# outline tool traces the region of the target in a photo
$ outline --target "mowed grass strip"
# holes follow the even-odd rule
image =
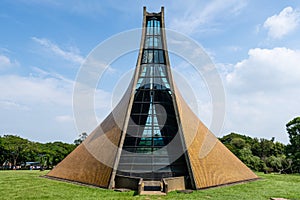
[[[70,199],[103,199],[101,198],[110,199],[130,199],[134,194],[134,192],[126,192],[122,193],[104,189],[88,187],[60,181],[52,180],[40,177],[42,175],[44,175],[48,172],[32,171],[0,171],[0,199],[59,199],[63,200]]]
[[[244,184],[240,184],[197,191],[190,194],[187,194],[172,192],[165,196],[137,196],[133,191],[127,192],[116,192],[112,190],[82,186],[74,184],[42,178],[40,176],[45,174],[48,172],[32,171],[0,171],[0,199],[81,199],[211,199],[216,200],[220,199],[241,200],[241,199],[248,200],[256,199],[261,200],[266,200],[274,197],[300,200],[300,175],[289,175],[267,174],[257,173],[262,179],[257,181],[249,182]]]

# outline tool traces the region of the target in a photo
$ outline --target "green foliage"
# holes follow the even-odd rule
[[[289,135],[290,143],[287,147],[286,149],[288,157],[291,158],[292,162],[292,171],[296,172],[300,172],[300,117],[297,117],[295,118],[286,124],[286,129]]]
[[[243,162],[250,168],[256,171],[264,171],[266,169],[266,165],[258,156],[254,156],[251,151],[250,148],[244,148],[239,150],[239,154],[238,156],[242,162]]]
[[[85,132],[81,133],[83,134],[80,134],[78,139],[74,140],[74,144],[77,146],[83,142],[88,136],[89,135]]]
[[[24,139],[18,136],[10,135],[5,135],[2,137],[0,137],[0,162],[1,166],[4,162],[10,162],[14,166],[23,164],[30,161],[40,162],[44,166],[49,167],[57,164],[63,159],[72,151],[73,151],[76,145],[59,142],[48,143],[44,144],[36,142],[32,142],[26,139]]]
[[[281,172],[288,172],[289,166],[290,168],[290,163],[286,157],[284,153],[285,153],[285,145],[279,142],[274,142],[275,138],[268,140],[263,138],[259,139],[257,138],[253,138],[235,133],[230,134],[225,136],[220,139],[226,147],[230,150],[243,162],[251,169],[257,171],[262,171],[267,172],[271,171],[283,173]]]
[[[16,166],[17,162],[18,159],[22,159],[27,153],[31,145],[31,142],[18,136],[9,135],[5,135],[0,139],[2,140],[1,144],[3,149],[6,154],[6,156],[4,159],[8,160],[13,163],[14,166]]]

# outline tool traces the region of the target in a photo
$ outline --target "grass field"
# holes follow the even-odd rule
[[[32,171],[0,171],[0,199],[59,199],[63,200],[68,199],[189,199],[234,200],[250,200],[254,199],[263,200],[270,199],[270,197],[278,197],[290,199],[296,199],[300,200],[300,175],[282,175],[270,174],[266,175],[261,173],[257,174],[263,179],[257,181],[241,184],[223,187],[215,188],[207,190],[195,191],[190,194],[185,194],[174,192],[172,192],[165,196],[141,196],[135,195],[133,191],[129,192],[117,192],[110,190],[101,189],[82,186],[69,183],[42,178],[39,176],[45,174],[48,172]]]

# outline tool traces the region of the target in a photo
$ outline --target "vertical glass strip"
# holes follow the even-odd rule
[[[130,119],[124,142],[117,173],[121,175],[140,177],[148,179],[159,180],[164,177],[181,176],[187,174],[187,169],[181,170],[182,164],[177,159],[174,163],[169,163],[170,158],[174,156],[172,151],[168,151],[165,147],[176,135],[178,131],[178,125],[176,120],[174,107],[170,90],[170,86],[166,71],[166,66],[164,54],[162,47],[163,39],[161,35],[161,22],[159,17],[151,17],[147,19],[144,46],[142,54],[142,59],[140,65],[140,72],[137,83],[135,92],[134,101],[131,110]]]

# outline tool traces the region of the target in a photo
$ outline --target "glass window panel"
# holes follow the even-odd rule
[[[162,76],[166,76],[166,66],[164,65],[159,65],[159,68],[158,68],[160,72],[161,77]]]
[[[149,73],[149,77],[150,75],[152,78],[153,74],[153,69],[152,65],[149,65],[148,69]]]
[[[137,80],[139,81],[136,83],[140,85],[142,83],[143,79],[141,78]]]
[[[128,171],[122,173],[131,176],[141,176],[143,171],[149,171],[144,177],[161,178],[160,173],[164,173],[164,177],[168,174],[173,177],[173,172],[178,169],[179,162],[171,165],[175,169],[172,172],[170,167],[165,167],[168,162],[168,157],[172,156],[172,152],[168,152],[163,146],[174,138],[178,129],[173,125],[177,126],[176,119],[171,117],[174,113],[174,108],[171,99],[171,90],[165,91],[166,87],[165,86],[169,87],[166,71],[164,51],[162,49],[162,39],[160,35],[161,31],[160,29],[161,23],[156,17],[149,17],[147,20],[147,24],[144,48],[145,48],[142,55],[142,63],[133,104],[131,111],[131,119],[129,122],[123,148],[130,152],[122,151],[120,162],[120,166]],[[168,124],[159,124],[161,117],[158,117],[162,111],[155,109],[155,103],[163,103],[165,110],[169,110],[168,117],[170,117]],[[138,153],[140,154],[137,156],[129,152]]]
[[[148,50],[147,53],[147,63],[153,63],[153,51],[152,50]]]
[[[154,65],[154,76],[159,76],[159,72],[158,65]]]
[[[136,148],[130,147],[123,147],[124,152],[123,150],[122,153],[127,154],[131,154],[132,152],[136,152]]]
[[[151,138],[142,138],[138,145],[141,146],[152,146],[152,142]],[[146,140],[146,139],[150,139],[151,140]]]
[[[159,44],[158,46],[159,42],[157,37],[156,36],[153,40],[153,47],[158,48],[159,48]]]
[[[145,41],[145,45],[144,43],[145,48],[149,48],[149,36],[147,36]]]
[[[132,167],[132,171],[152,171],[152,165],[133,165]]]
[[[168,155],[168,153],[166,149],[164,148],[153,148],[153,154],[156,155]]]
[[[154,63],[159,63],[159,59],[158,50],[154,50]]]
[[[123,155],[120,159],[120,163],[124,164],[122,163],[128,163],[129,164],[133,162],[134,161],[134,157],[124,156]]]
[[[151,154],[152,152],[152,148],[140,148],[140,147],[136,149],[137,154],[138,153]]]
[[[140,89],[142,81],[142,79],[139,79],[136,86],[136,89]]]
[[[157,146],[164,146],[164,143],[163,138],[159,137],[158,138],[154,138],[153,140],[154,144],[152,145]]]
[[[161,90],[162,89],[162,85],[159,83],[155,83],[154,88],[154,89]]]
[[[146,37],[145,48],[153,48],[153,36],[148,36]]]
[[[164,55],[163,50],[159,50],[159,63],[165,63]]]
[[[124,143],[125,146],[135,146],[136,144],[136,139],[138,138],[134,137],[126,137]]]
[[[149,47],[153,47],[153,41],[154,43],[153,38],[154,37],[151,37],[149,41]]]
[[[128,129],[127,134],[130,136],[136,137],[138,134],[138,130],[129,131]]]
[[[157,88],[157,89],[161,89],[162,81],[162,79],[160,78],[154,78],[154,83],[158,85]]]
[[[165,78],[161,78],[164,84],[168,84],[168,80],[164,77]]]
[[[148,164],[152,163],[152,157],[150,156],[145,157],[139,156],[140,157],[135,157],[134,160],[135,163],[140,164]]]
[[[151,137],[152,135],[152,130],[150,129],[144,129],[143,134],[142,132],[142,137]]]
[[[147,125],[151,126],[152,124],[152,118],[150,117],[148,117],[146,123],[146,127]]]
[[[157,170],[159,171],[157,172],[171,172],[171,170],[170,166],[163,166]],[[157,167],[158,167],[158,166],[157,165]]]
[[[157,126],[154,126],[153,129],[155,131],[159,131],[161,129]]]
[[[161,133],[160,130],[154,130],[154,137],[161,137]]]
[[[148,27],[149,31],[149,35],[153,35],[153,27]]]
[[[143,54],[142,63],[147,63],[148,57],[148,51],[146,50],[144,50]]]
[[[165,164],[169,164],[169,158],[167,157],[154,157],[154,158],[153,162],[156,163],[160,164],[164,163]]]
[[[118,170],[123,171],[131,171],[132,165],[130,164],[131,165],[120,164],[118,168]]]
[[[158,125],[158,121],[156,117],[154,117],[153,120],[153,125]]]

